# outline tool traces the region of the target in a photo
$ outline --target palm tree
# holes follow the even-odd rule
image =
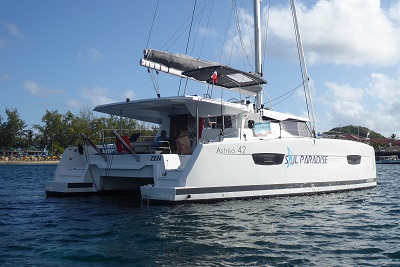
[[[391,134],[390,137],[392,139],[396,139],[397,135],[395,134]]]

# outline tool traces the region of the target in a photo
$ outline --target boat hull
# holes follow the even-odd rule
[[[191,155],[180,156],[175,154],[141,154],[138,161],[130,154],[100,156],[90,147],[86,147],[85,152],[81,155],[75,147],[67,149],[56,171],[54,180],[45,184],[47,196],[60,195],[92,194],[127,191],[140,191],[143,200],[150,202],[167,202],[210,201],[237,198],[251,198],[310,194],[370,188],[376,186],[376,168],[374,151],[372,147],[358,142],[330,139],[294,138],[285,139],[253,140],[247,141],[241,140],[203,144],[198,144]]]
[[[184,201],[199,201],[221,199],[267,197],[331,192],[369,188],[376,186],[376,168],[373,148],[364,144],[350,141],[321,139],[296,138],[292,139],[260,140],[248,142],[217,143],[204,145],[199,147],[180,174],[171,173],[177,184],[181,184],[185,186],[173,186],[171,182],[156,179],[154,185],[141,187],[141,193],[144,200],[169,202]],[[256,158],[261,155],[265,161]]]

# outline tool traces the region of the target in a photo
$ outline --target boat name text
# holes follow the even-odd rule
[[[288,152],[286,156],[285,157],[285,163],[288,169],[291,166],[301,164],[328,164],[328,156],[326,155],[295,155],[294,156],[290,149],[291,148],[287,148]]]
[[[246,154],[246,146],[240,146],[237,148],[230,148],[232,147],[224,148],[220,148],[218,147],[216,151],[217,154]]]
[[[162,156],[158,155],[154,156],[151,156],[150,161],[161,161]]]
[[[289,165],[302,164],[327,164],[328,158],[328,156],[324,155],[287,155],[285,158],[285,164]]]

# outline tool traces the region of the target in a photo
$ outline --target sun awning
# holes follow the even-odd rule
[[[244,72],[222,64],[214,62],[202,60],[185,55],[166,52],[149,49],[146,49],[140,64],[145,67],[180,76],[194,79],[198,81],[205,82],[209,84],[213,84],[229,90],[241,93],[248,95],[255,96],[258,92],[262,91],[262,84],[266,84],[268,82],[258,74],[252,73]],[[217,78],[215,81],[211,77],[215,71]]]
[[[194,78],[194,79],[212,84],[215,82],[215,86],[216,85],[227,88],[244,87],[259,85],[267,83],[263,78],[256,74],[244,72],[227,66],[220,65],[216,66],[212,66],[190,70],[188,71],[182,72],[183,75]],[[211,78],[215,71],[217,76],[216,82]]]

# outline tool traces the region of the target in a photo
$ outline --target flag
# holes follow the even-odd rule
[[[216,84],[217,82],[217,77],[218,79],[217,74],[217,70],[215,70],[212,75],[211,78],[213,80],[213,84]]]

